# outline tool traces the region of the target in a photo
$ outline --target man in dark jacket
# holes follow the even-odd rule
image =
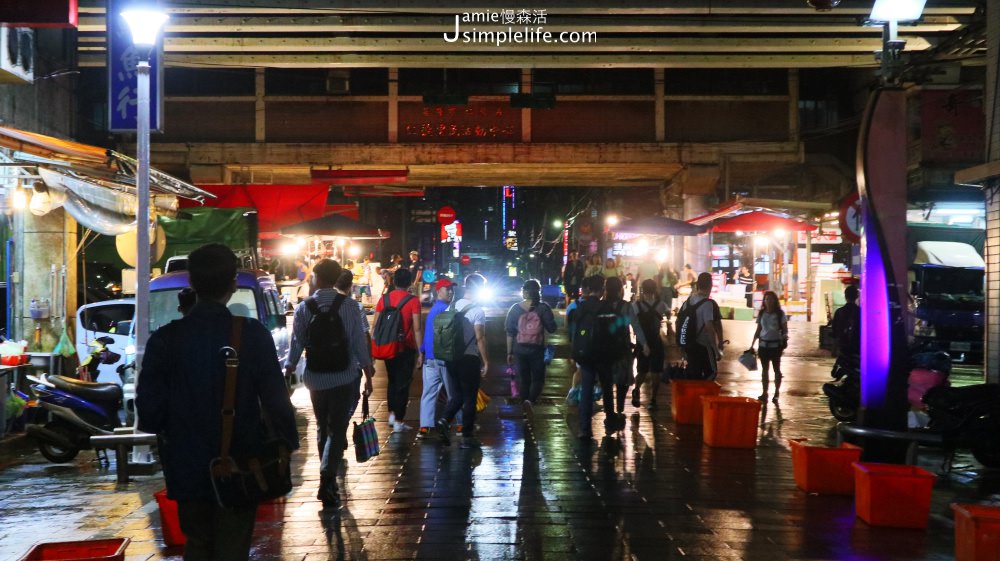
[[[833,331],[837,346],[837,356],[856,356],[860,354],[860,308],[857,303],[859,292],[857,286],[851,285],[844,289],[846,303],[835,312],[833,319]]]
[[[580,288],[584,277],[585,269],[584,263],[579,259],[577,251],[571,251],[568,256],[568,260],[562,271],[562,277],[565,293],[567,308],[571,302],[578,299],[580,295]]]
[[[225,361],[222,348],[228,346],[234,318],[226,306],[236,289],[237,258],[229,248],[219,244],[208,244],[191,253],[189,259],[190,282],[197,295],[197,302],[187,316],[163,326],[152,334],[147,343],[137,390],[136,404],[140,430],[161,436],[160,453],[169,496],[178,502],[180,526],[186,536],[185,561],[248,559],[256,508],[222,508],[217,504],[209,475],[209,462],[220,454]],[[242,328],[231,457],[247,457],[255,455],[261,443],[261,409],[268,416],[277,435],[285,440],[291,449],[299,448],[293,408],[290,402],[270,332],[258,321],[248,318]]]

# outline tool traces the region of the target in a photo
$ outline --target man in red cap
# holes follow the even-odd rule
[[[448,307],[454,296],[454,286],[451,280],[445,276],[435,281],[436,300],[427,315],[423,340],[420,347],[420,363],[422,363],[423,389],[420,405],[420,426],[418,438],[424,439],[428,437],[430,429],[434,427],[437,417],[436,408],[438,396],[443,385],[447,396],[453,395],[454,389],[450,378],[447,374],[444,361],[435,359],[433,352],[434,318]],[[461,426],[461,417],[459,412],[456,423]]]

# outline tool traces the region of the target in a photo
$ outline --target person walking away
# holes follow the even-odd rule
[[[605,284],[605,308],[602,313],[612,315],[610,328],[611,366],[611,374],[610,378],[614,385],[602,383],[606,408],[613,388],[619,428],[623,428],[624,422],[623,415],[627,392],[633,381],[633,356],[629,333],[630,327],[642,354],[648,357],[652,352],[635,315],[633,306],[624,299],[622,280],[618,278],[609,278]]]
[[[374,369],[368,350],[365,328],[366,320],[362,310],[344,293],[351,288],[348,281],[344,289],[344,272],[336,261],[322,258],[313,269],[313,281],[317,289],[310,297],[298,305],[294,313],[290,352],[285,367],[285,375],[290,377],[295,370],[304,349],[306,356],[303,381],[309,391],[317,424],[318,443],[320,458],[320,485],[317,496],[325,508],[340,508],[339,492],[336,476],[343,460],[343,453],[347,446],[347,433],[349,422],[358,400],[361,375],[365,377],[365,395],[371,395]]]
[[[660,298],[657,288],[657,283],[654,279],[648,278],[642,282],[640,298],[633,304],[635,317],[650,349],[648,357],[640,352],[636,352],[637,370],[635,386],[632,392],[632,406],[640,407],[640,390],[648,374],[652,374],[650,381],[650,391],[649,408],[655,408],[658,388],[665,361],[665,350],[660,335],[663,320],[670,315],[669,308]]]
[[[522,301],[513,305],[509,310],[505,320],[505,326],[507,346],[507,364],[515,367],[520,377],[521,394],[524,399],[522,406],[526,414],[531,414],[544,386],[546,365],[544,360],[545,332],[554,333],[556,328],[554,315],[550,307],[540,299],[541,286],[537,280],[531,279],[522,284]]]
[[[236,290],[237,256],[222,244],[207,244],[190,253],[188,261],[189,280],[198,300],[187,315],[158,329],[150,335],[142,364],[142,382],[137,386],[136,404],[140,430],[159,435],[159,451],[169,497],[177,502],[179,522],[187,540],[183,556],[186,561],[232,561],[249,559],[257,505],[244,508],[225,508],[218,506],[210,476],[209,463],[219,454],[222,435],[222,411],[227,356],[222,350],[230,346],[235,319],[225,306]],[[287,394],[270,331],[255,319],[241,319],[242,327],[231,449],[231,457],[251,457],[259,450],[264,429],[261,414],[267,415],[275,435],[283,439],[291,451],[300,447],[293,407]]]
[[[660,288],[659,295],[668,310],[673,311],[673,301],[677,296],[677,291],[675,287],[678,282],[678,275],[669,265],[661,264],[659,268],[659,282]],[[668,322],[668,331],[671,331],[671,327]]]
[[[710,298],[712,286],[712,277],[710,273],[700,273],[695,282],[695,292],[686,300],[678,314],[675,327],[677,342],[684,352],[688,364],[685,374],[687,378],[714,380],[717,374],[717,361],[722,356],[724,341],[721,313],[716,302]]]
[[[410,428],[404,422],[414,369],[421,366],[418,362],[418,341],[422,341],[421,307],[419,301],[408,290],[412,281],[409,270],[405,268],[398,268],[393,275],[394,289],[386,293],[378,302],[376,309],[379,315],[374,326],[372,350],[373,358],[384,360],[388,376],[387,401],[389,412],[389,424],[394,432],[402,432]]]
[[[659,274],[659,269],[655,261],[651,259],[646,259],[641,261],[637,268],[634,286],[638,288],[638,292],[641,292],[644,281],[648,280],[652,280],[654,284],[654,290],[658,283],[657,278]]]
[[[478,273],[472,273],[465,278],[464,283],[465,296],[455,302],[454,307],[461,312],[462,328],[461,354],[452,362],[446,361],[447,375],[451,377],[452,383],[456,391],[450,397],[443,416],[436,423],[440,440],[447,445],[450,441],[449,436],[450,423],[455,420],[459,410],[462,410],[462,448],[471,448],[480,445],[475,437],[476,401],[481,379],[485,377],[489,367],[487,351],[485,328],[486,317],[483,309],[477,302],[477,298],[486,285],[486,279]]]
[[[434,352],[434,319],[442,312],[448,308],[454,296],[454,286],[451,280],[444,276],[435,282],[436,299],[427,315],[420,349],[421,357],[417,361],[422,363],[423,388],[420,404],[420,426],[418,438],[429,438],[431,430],[439,417],[437,413],[437,402],[442,385],[449,400],[457,391],[447,373],[445,361],[435,358]],[[462,424],[462,414],[460,410],[456,415],[457,426]]]
[[[746,304],[748,308],[753,308],[753,291],[755,288],[756,283],[752,274],[746,265],[742,265],[740,269],[737,278],[737,283],[745,286]]]
[[[787,316],[781,308],[777,295],[774,291],[766,291],[764,295],[763,305],[757,319],[757,327],[750,348],[753,349],[754,343],[760,341],[758,356],[761,362],[761,371],[762,393],[758,398],[759,401],[766,401],[768,397],[769,381],[769,368],[773,366],[774,374],[774,395],[772,399],[772,403],[778,403],[782,378],[780,362],[782,354],[788,343],[788,337]]]
[[[569,252],[568,260],[562,271],[562,276],[565,293],[565,301],[567,307],[579,297],[580,286],[584,277],[585,269],[584,263],[580,260],[576,251]]]
[[[860,308],[857,303],[859,295],[858,287],[854,285],[845,287],[844,294],[846,303],[835,312],[833,319],[833,333],[837,346],[836,357],[860,356]]]
[[[592,421],[594,405],[594,387],[599,378],[597,356],[595,345],[595,332],[598,326],[598,316],[601,310],[602,303],[600,299],[604,291],[605,279],[600,275],[590,275],[585,278],[582,284],[582,296],[575,304],[575,308],[567,309],[567,324],[573,357],[579,369],[581,389],[578,408],[579,418],[578,439],[589,440],[592,436]],[[613,410],[609,406],[605,411],[605,425],[608,426],[609,415],[613,415]]]

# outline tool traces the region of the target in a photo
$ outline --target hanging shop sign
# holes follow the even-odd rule
[[[507,233],[505,243],[507,250],[517,251],[519,249],[518,246],[517,234],[516,230],[508,230]]]
[[[109,122],[109,130],[113,132],[128,132],[137,130],[138,100],[138,90],[137,65],[139,61],[137,52],[133,44],[130,29],[125,21],[121,16],[121,12],[134,3],[129,0],[107,0],[106,18],[107,38],[107,76],[108,82],[107,95]],[[162,95],[163,71],[162,56],[163,34],[161,33],[150,55],[150,130],[159,132],[162,128]]]
[[[441,227],[441,242],[445,243],[462,242],[462,227],[461,222],[457,220],[449,224],[443,224]]]

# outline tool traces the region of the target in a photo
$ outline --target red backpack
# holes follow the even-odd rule
[[[402,310],[411,299],[415,298],[410,294],[406,294],[396,306],[392,306],[390,296],[387,292],[382,301],[383,307],[374,326],[372,337],[372,358],[383,360],[395,358],[405,347],[405,334]]]

